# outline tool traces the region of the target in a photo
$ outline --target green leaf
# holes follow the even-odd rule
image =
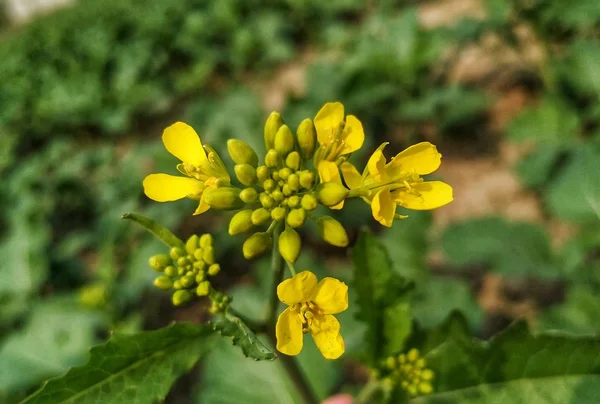
[[[127,213],[122,216],[122,219],[128,219],[133,221],[137,223],[143,227],[171,248],[176,247],[184,248],[184,243],[170,231],[153,220],[142,215],[137,213]]]
[[[38,403],[121,403],[125,402],[142,403],[154,403],[163,400],[175,380],[182,374],[190,370],[203,354],[209,351],[212,346],[213,332],[209,326],[181,323],[158,330],[132,334],[115,334],[105,343],[91,349],[89,362],[84,366],[73,368],[63,376],[49,381],[39,390],[22,403]]]
[[[449,226],[441,236],[441,245],[450,264],[459,268],[464,268],[470,265],[486,265],[496,272],[506,275],[531,275],[543,277],[552,277],[557,275],[557,271],[552,260],[553,256],[547,235],[544,229],[540,226],[522,222],[510,222],[498,217],[488,217],[468,220]]]
[[[578,398],[577,403],[596,403],[590,399],[600,394],[600,340],[593,338],[583,338],[556,334],[532,335],[524,322],[517,322],[488,342],[466,338],[460,335],[454,337],[449,335],[425,356],[429,367],[435,372],[434,395],[413,399],[411,403],[481,403],[500,402],[523,403],[569,402],[572,397]],[[582,386],[584,394],[579,393],[579,386]],[[589,385],[594,380],[595,386]]]
[[[554,170],[559,159],[564,152],[564,148],[553,145],[540,145],[538,149],[529,154],[518,162],[516,166],[516,170],[523,184],[528,187],[535,188],[541,188],[551,179],[552,171]]]
[[[221,315],[212,320],[211,323],[216,330],[222,335],[226,337],[232,337],[232,343],[239,346],[246,357],[252,358],[256,360],[273,360],[277,358],[277,355],[260,341],[252,330],[238,317],[228,311],[223,315]]]
[[[353,287],[356,291],[358,308],[357,317],[368,325],[365,337],[365,348],[367,359],[370,363],[374,363],[380,358],[399,351],[403,348],[405,339],[410,335],[412,323],[408,302],[408,292],[412,285],[393,270],[386,250],[375,237],[362,231],[352,252],[354,271]]]
[[[539,316],[536,320],[536,327],[541,330],[559,330],[579,334],[583,334],[592,335],[600,333],[600,325],[597,321],[600,316],[600,299],[598,299],[598,292],[589,286],[579,285],[573,285],[568,291],[565,302],[555,307],[548,309]]]

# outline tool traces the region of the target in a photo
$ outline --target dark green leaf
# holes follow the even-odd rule
[[[598,291],[588,286],[573,285],[569,290],[565,301],[556,307],[549,308],[536,319],[536,326],[541,330],[559,330],[579,334],[583,334],[592,335],[600,333],[600,325],[597,320],[600,316],[600,300],[598,297]]]
[[[184,243],[172,233],[170,231],[153,220],[142,215],[137,213],[127,213],[122,216],[123,219],[129,219],[137,223],[143,227],[171,248],[176,247],[184,248]]]
[[[552,171],[564,150],[564,148],[553,145],[540,145],[538,149],[529,154],[518,162],[516,169],[522,182],[525,186],[534,188],[544,186],[551,178]]]
[[[123,403],[124,401],[134,403],[154,403],[163,400],[175,380],[182,374],[188,371],[213,345],[213,332],[209,326],[180,323],[158,330],[129,335],[115,334],[104,344],[91,348],[90,359],[86,365],[72,369],[64,376],[48,381],[42,388],[22,403]]]

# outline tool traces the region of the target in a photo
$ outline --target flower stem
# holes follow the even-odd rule
[[[276,346],[277,341],[276,339],[275,326],[277,318],[277,309],[278,305],[277,288],[283,277],[285,267],[283,257],[280,255],[278,247],[278,239],[281,232],[281,226],[276,226],[273,235],[272,270],[274,274],[267,319],[268,323],[268,336],[272,344]],[[304,402],[308,404],[319,404],[319,401],[305,375],[299,366],[297,360],[293,357],[284,354],[280,354],[279,359],[289,377],[296,387]]]

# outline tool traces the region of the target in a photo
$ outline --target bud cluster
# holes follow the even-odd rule
[[[212,235],[204,233],[202,236],[192,235],[185,244],[185,248],[173,247],[168,254],[153,255],[149,260],[150,268],[163,273],[155,279],[154,284],[157,288],[165,290],[173,290],[172,301],[174,305],[179,306],[189,301],[195,296],[207,296],[213,292],[210,282],[207,277],[217,275],[220,270],[220,266],[216,261]]]
[[[413,348],[408,353],[395,356],[391,356],[386,359],[383,365],[383,369],[387,374],[386,379],[394,385],[398,385],[412,396],[426,395],[433,392],[432,380],[434,379],[434,372],[430,369],[426,368],[426,360],[420,356],[419,350]]]

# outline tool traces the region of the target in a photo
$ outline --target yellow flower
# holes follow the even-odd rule
[[[453,200],[452,187],[442,181],[424,181],[421,176],[434,172],[441,165],[441,155],[433,144],[426,142],[422,142],[408,148],[397,155],[387,164],[383,151],[387,143],[382,144],[373,154],[369,160],[365,169],[361,176],[353,165],[346,162],[341,165],[341,170],[347,185],[352,190],[359,190],[363,192],[363,199],[371,205],[373,217],[384,226],[391,227],[394,218],[403,218],[395,213],[397,206],[415,210],[431,210],[447,204]]]
[[[361,148],[363,144],[365,136],[361,122],[354,115],[349,115],[344,118],[344,106],[338,102],[326,103],[317,114],[314,119],[314,124],[317,134],[317,139],[320,146],[315,157],[317,166],[321,160],[331,161],[335,161],[338,157],[349,154]]]
[[[218,155],[211,147],[202,145],[200,138],[192,127],[182,122],[177,122],[163,131],[162,139],[166,149],[173,155],[183,162],[176,167],[185,177],[162,174],[150,174],[143,180],[144,192],[149,198],[159,202],[175,201],[186,197],[199,200],[199,205],[194,214],[201,214],[209,209],[209,205],[203,201],[202,196],[205,189],[229,184],[230,177],[223,163]]]
[[[343,312],[348,306],[348,289],[345,283],[330,277],[323,278],[318,284],[315,275],[309,271],[303,271],[278,285],[277,294],[280,300],[289,306],[280,314],[276,326],[277,349],[287,355],[296,355],[301,352],[303,345],[303,333],[310,332],[317,346],[326,359],[337,359],[344,353],[345,347],[343,339],[340,333],[340,325],[338,321],[333,315]]]

